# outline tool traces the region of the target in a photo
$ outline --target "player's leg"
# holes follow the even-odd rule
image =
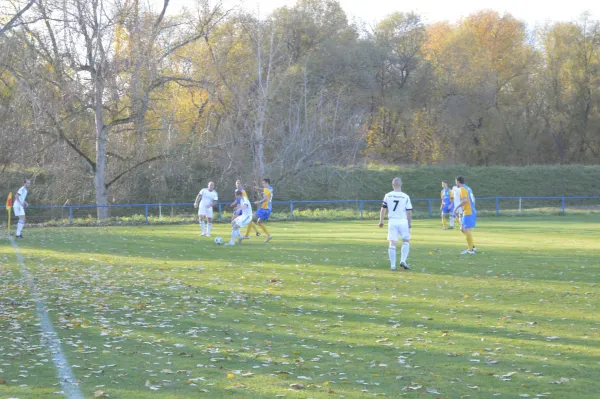
[[[445,210],[446,209],[442,208],[441,216],[443,229],[445,230],[447,228],[446,223],[446,215]]]
[[[17,224],[17,226],[16,237],[21,238],[23,238],[22,233],[22,231],[24,227],[26,218],[24,213],[23,211],[21,215],[19,215],[19,220]]]
[[[201,210],[199,210],[198,219],[199,217],[199,223],[201,230],[201,236],[205,236],[206,234],[205,217],[205,213]]]
[[[455,220],[455,216],[453,204],[450,204],[449,207],[448,211],[450,220],[450,227],[448,228],[452,229],[454,228]]]
[[[388,223],[388,242],[389,240],[388,254],[391,270],[393,271],[397,270],[396,263],[396,248],[399,234],[399,230],[397,225],[391,224]]]
[[[207,218],[206,235],[208,237],[210,237],[212,228],[212,220],[213,222],[212,215],[212,210],[210,213],[210,216],[207,215],[206,220]]]
[[[476,222],[475,215],[465,215],[463,217],[462,230],[467,242],[468,248],[460,254],[473,254],[476,252],[473,250],[474,246],[474,242],[473,238],[472,229],[475,228]]]
[[[252,223],[252,217],[251,215],[247,216],[240,215],[235,219],[235,223],[239,226],[237,234],[238,244],[241,244],[243,240],[245,237],[242,236],[240,232],[242,228],[246,227],[251,221]]]
[[[252,221],[248,224],[244,237],[245,239],[250,238],[250,233],[253,228],[255,232],[258,237],[260,234],[254,221]],[[257,217],[255,213],[255,219],[258,220],[258,215]]]
[[[273,237],[268,230],[265,224],[265,222],[269,219],[271,211],[268,209],[261,209],[256,213],[259,217],[258,224],[259,226],[267,236],[264,241],[266,243],[270,241]]]
[[[410,246],[410,230],[408,226],[408,220],[403,220],[399,227],[399,234],[402,239],[401,255],[400,266],[408,271],[410,268],[407,263],[407,259],[409,254]]]
[[[224,244],[228,246],[235,245],[235,240],[237,239],[240,234],[240,228],[238,224],[236,223],[237,219],[232,222],[232,230],[231,235],[231,239],[228,243]]]

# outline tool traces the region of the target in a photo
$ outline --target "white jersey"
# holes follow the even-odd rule
[[[205,208],[214,205],[218,200],[218,195],[216,191],[217,190],[209,191],[208,188],[204,188],[200,191],[199,195],[201,196],[201,200],[199,208]]]
[[[246,197],[242,197],[240,201],[240,205],[242,213],[241,214],[242,217],[252,216],[252,207],[250,202],[248,198]],[[247,207],[242,207],[247,204]]]
[[[453,186],[452,190],[453,194],[453,198],[454,206],[455,208],[459,207],[460,203],[460,188],[456,187],[458,186]]]
[[[19,194],[19,199],[22,204],[23,202],[23,206],[27,196],[28,191],[26,187],[24,186],[22,186],[17,192],[18,196]],[[17,201],[14,202],[18,205],[19,205],[19,202]]]
[[[408,195],[400,191],[393,191],[386,194],[383,200],[382,207],[387,208],[388,214],[388,220],[393,221],[407,220],[407,211],[412,211],[412,205],[410,199]]]

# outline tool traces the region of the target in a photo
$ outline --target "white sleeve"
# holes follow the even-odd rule
[[[407,212],[408,210],[412,210],[413,209],[411,201],[409,196],[407,196],[406,208]]]
[[[218,194],[215,190],[214,194],[215,192],[214,196],[214,200],[215,202],[218,201]]]

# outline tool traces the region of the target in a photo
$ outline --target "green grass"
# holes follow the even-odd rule
[[[456,176],[463,175],[477,198],[503,196],[600,196],[600,185],[597,178],[600,174],[600,166],[564,165],[543,165],[520,167],[497,166],[477,167],[462,165],[444,165],[423,167],[407,166],[370,166],[345,169],[325,166],[307,169],[296,178],[274,182],[276,200],[347,199],[380,200],[384,192],[391,191],[391,180],[398,175],[403,179],[403,190],[413,198],[439,198],[442,180],[446,180],[451,187]]]
[[[479,253],[469,257],[457,255],[466,245],[459,231],[441,231],[439,220],[416,220],[409,262],[414,269],[409,272],[390,272],[384,231],[372,221],[306,222],[277,222],[270,226],[275,238],[267,246],[257,237],[233,248],[215,245],[212,240],[199,238],[197,225],[25,229],[26,239],[18,241],[25,261],[45,302],[68,359],[86,397],[105,394],[112,398],[275,398],[362,398],[370,396],[452,398],[515,398],[547,394],[552,398],[595,398],[600,391],[599,284],[600,259],[599,215],[480,219],[475,238]],[[22,277],[13,248],[2,237],[0,255],[0,397],[36,398],[59,397],[60,387],[47,349],[42,346],[31,291]],[[213,235],[228,236],[227,225],[215,225]]]

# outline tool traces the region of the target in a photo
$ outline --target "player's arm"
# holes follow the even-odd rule
[[[384,219],[386,215],[387,211],[387,202],[385,197],[380,210],[380,218],[378,226],[381,228],[384,226]]]
[[[21,195],[17,190],[17,193],[16,194],[18,203],[23,207],[28,205],[29,204],[25,201],[21,201]]]
[[[260,201],[256,201],[255,204],[259,206],[263,204],[264,203],[269,201],[269,199],[268,195],[267,195],[263,193],[263,199]]]
[[[460,202],[459,207],[461,207],[465,205],[468,201],[468,193],[465,189],[461,188],[460,193]]]
[[[194,208],[198,208],[199,203],[202,197],[201,191],[200,191],[197,196],[195,200],[194,207]]]
[[[412,209],[406,211],[408,223],[408,227],[411,228],[412,228]]]
[[[211,204],[206,207],[208,208],[213,208],[218,205],[218,193],[217,195],[215,190],[215,195],[212,201],[211,200]]]

